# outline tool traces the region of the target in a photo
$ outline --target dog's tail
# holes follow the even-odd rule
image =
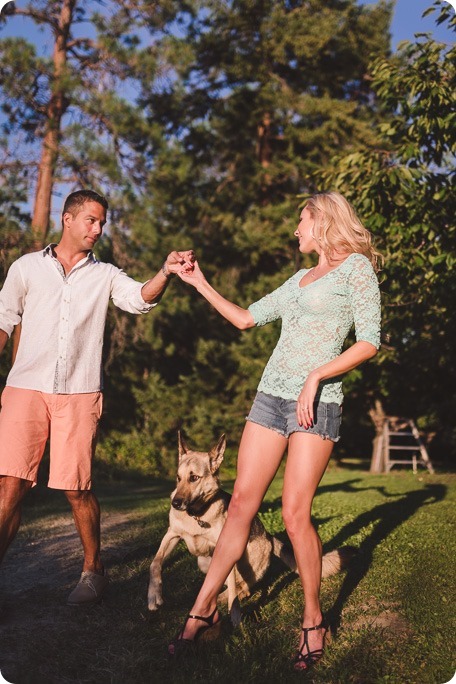
[[[328,577],[346,569],[348,567],[351,560],[356,553],[356,548],[351,546],[344,546],[328,553],[324,554],[322,558],[322,578]]]
[[[345,546],[323,555],[322,560],[322,579],[335,574],[347,568],[352,558],[356,552],[356,548],[349,546]],[[277,538],[273,536],[273,554],[284,562],[292,571],[297,572],[297,567],[296,562],[292,550]]]

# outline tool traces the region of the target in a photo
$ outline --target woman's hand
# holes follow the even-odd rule
[[[306,428],[312,427],[314,418],[314,403],[320,380],[314,370],[308,376],[301,391],[297,401],[297,407],[296,411],[298,424]]]
[[[204,275],[201,270],[199,266],[197,261],[195,260],[190,267],[186,264],[183,265],[180,270],[177,271],[177,275],[178,275],[180,279],[196,288],[203,283],[207,282]]]
[[[174,251],[169,254],[165,262],[165,267],[169,274],[179,274],[180,269],[187,269],[190,273],[193,269],[193,265],[195,261],[195,255],[193,250],[187,250],[185,251]]]

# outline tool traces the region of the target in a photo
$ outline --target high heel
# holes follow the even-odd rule
[[[192,614],[188,614],[180,631],[172,641],[168,644],[168,652],[170,656],[175,656],[179,651],[186,650],[198,640],[204,633],[208,633],[209,630],[213,630],[217,627],[219,631],[221,620],[220,616],[216,621],[215,616],[217,612],[217,605],[213,612],[207,617]],[[187,639],[182,636],[185,630],[186,625],[189,619],[195,619],[207,623],[199,628],[193,639]]]
[[[328,639],[329,635],[329,625],[323,615],[323,617],[319,625],[312,627],[302,628],[302,632],[304,633],[304,640],[302,645],[294,659],[294,669],[297,671],[302,671],[306,672],[320,661],[324,653],[325,643]],[[308,641],[308,635],[310,631],[321,630],[325,630],[323,637],[322,647],[311,652]],[[304,653],[304,648],[307,651]]]

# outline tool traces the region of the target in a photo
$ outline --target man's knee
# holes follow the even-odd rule
[[[77,507],[90,505],[91,506],[97,506],[98,502],[95,496],[91,490],[66,490],[65,493],[67,499],[72,507]]]
[[[34,482],[10,476],[0,476],[0,494],[1,504],[0,509],[7,510],[14,510],[21,502],[24,497],[31,488]]]

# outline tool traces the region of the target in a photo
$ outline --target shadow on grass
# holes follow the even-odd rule
[[[370,535],[361,543],[352,561],[334,605],[327,613],[336,634],[339,625],[343,608],[348,599],[367,573],[372,563],[374,552],[377,546],[421,508],[443,500],[447,492],[447,486],[438,484],[428,484],[422,489],[412,491],[402,495],[389,493],[384,486],[365,487],[361,488],[352,486],[363,480],[353,479],[342,484],[338,483],[319,487],[317,495],[334,491],[358,494],[370,490],[378,492],[385,498],[395,500],[385,502],[361,514],[354,520],[348,524],[325,545],[324,553],[344,546],[355,535],[365,528],[374,524],[375,527]],[[295,574],[289,572],[279,578],[271,591],[270,584],[278,576],[284,564],[273,563],[266,576],[255,589],[261,591],[262,597],[250,606],[248,613],[254,613],[258,606],[273,599],[292,581],[296,578]],[[277,497],[273,502],[264,502],[260,510],[263,512],[279,510],[282,505],[281,497]],[[274,535],[286,544],[291,544],[285,531]],[[313,518],[316,526],[326,523],[330,518]]]
[[[421,507],[434,504],[444,499],[448,487],[438,484],[428,484],[423,489],[412,491],[402,496],[395,501],[383,503],[361,514],[353,521],[344,527],[330,542],[330,548],[337,548],[362,529],[374,523],[375,527],[372,533],[362,542],[346,576],[334,605],[327,614],[336,633],[340,623],[342,610],[348,599],[367,573],[372,563],[375,548],[397,528],[414,515]]]
[[[366,481],[362,478],[355,478],[342,483],[338,482],[332,484],[320,485],[317,490],[316,498],[324,494],[333,492],[338,493],[343,493],[341,492],[358,494],[362,491],[373,491],[377,492],[386,498],[397,498],[398,494],[390,494],[385,486],[356,487],[352,485]],[[262,513],[269,511],[273,512],[282,508],[282,497],[278,497],[271,501],[263,501],[259,511]],[[321,525],[321,520],[318,521]]]
[[[370,490],[377,491],[388,500],[359,515],[344,527],[325,546],[325,552],[341,547],[362,530],[375,524],[374,529],[361,544],[344,579],[336,601],[328,614],[336,632],[340,623],[342,610],[348,599],[367,573],[373,562],[373,555],[377,546],[421,508],[443,500],[448,489],[443,485],[431,484],[403,495],[390,494],[381,486],[359,488],[360,478],[355,478],[342,483],[323,485],[318,491],[318,495],[334,491],[358,494],[362,491]],[[99,487],[97,493],[101,500],[103,510],[127,511],[136,508],[139,500],[145,502],[170,495],[174,483],[169,480],[155,480],[148,486],[138,484],[120,492],[118,484],[110,483]],[[245,619],[255,619],[258,608],[274,600],[297,577],[276,559],[272,559],[271,566],[263,580],[256,585],[253,596],[245,610]],[[140,564],[152,558],[166,528],[165,513],[163,510],[163,529],[150,529],[150,538],[145,542],[144,531],[133,531],[127,543],[119,548],[111,549],[110,560],[112,564]],[[169,605],[187,604],[189,595],[196,594],[202,577],[197,569],[195,559],[191,559],[183,545],[167,562],[169,577],[184,565],[185,571],[180,577],[179,592],[176,586],[168,587]],[[49,517],[69,509],[65,498],[61,492],[47,490],[40,492],[31,492],[28,506],[37,510],[31,516],[39,519]],[[264,502],[260,510],[278,510],[281,506],[281,498],[277,497],[274,501]],[[289,544],[286,532],[280,532],[274,536]],[[141,571],[139,581],[144,585],[146,579]],[[124,582],[126,590],[130,582],[127,578]],[[325,520],[317,519],[316,524],[322,524]],[[44,511],[42,506],[45,500],[46,504]],[[129,523],[123,523],[119,530],[123,527]],[[195,568],[190,571],[191,563]]]

